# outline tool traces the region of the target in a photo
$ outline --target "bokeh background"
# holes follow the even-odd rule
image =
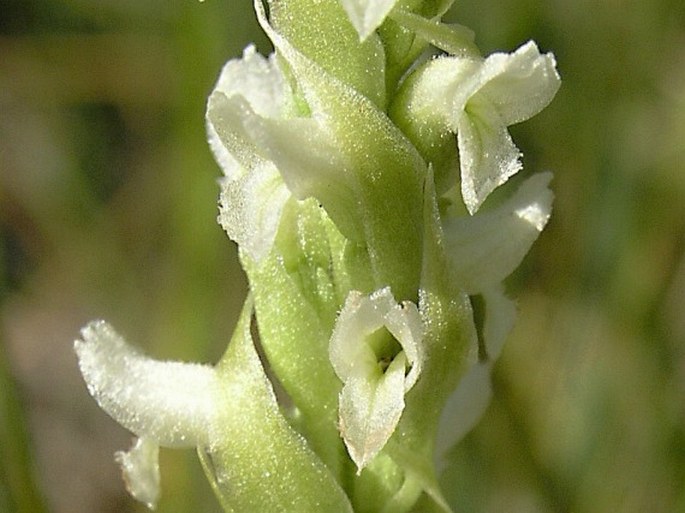
[[[263,52],[270,48],[256,26],[249,0],[0,0],[0,512],[41,513],[105,513],[146,511],[127,497],[111,453],[128,446],[131,436],[99,410],[82,384],[71,347],[80,327],[92,318],[106,318],[131,340],[157,357],[216,362],[228,339],[247,288],[233,246],[215,222],[218,169],[211,159],[204,136],[204,103],[222,64],[253,40]],[[519,302],[519,322],[494,372],[495,398],[480,425],[451,452],[445,491],[458,512],[526,513],[685,512],[685,6],[681,0],[459,0],[450,17],[474,29],[482,51],[512,50],[530,38],[556,54],[564,83],[554,102],[538,117],[511,130],[525,157],[526,171],[554,170],[555,216],[508,288]],[[220,512],[193,451],[162,451],[163,513]]]

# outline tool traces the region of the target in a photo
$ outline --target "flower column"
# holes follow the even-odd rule
[[[254,4],[259,21],[275,46],[275,54],[265,59],[248,46],[241,59],[228,61],[208,102],[207,122],[210,145],[223,172],[219,222],[238,246],[251,291],[225,357],[214,367],[154,361],[132,349],[106,323],[91,323],[75,346],[88,388],[103,409],[141,438],[132,450],[119,456],[131,494],[154,507],[158,493],[157,446],[196,446],[209,478],[226,512],[369,512],[450,511],[438,487],[434,464],[436,436],[447,446],[457,440],[449,418],[477,417],[488,393],[488,362],[475,363],[478,344],[469,295],[485,299],[485,323],[480,337],[494,359],[513,320],[513,308],[502,292],[501,282],[515,269],[548,220],[552,202],[548,174],[533,176],[505,201],[489,206],[485,198],[521,168],[520,156],[505,127],[533,116],[551,100],[559,85],[553,57],[529,42],[514,53],[480,57],[467,28],[439,23],[450,2],[331,0],[275,0]],[[457,385],[467,370],[468,401]],[[257,333],[264,357],[258,356],[253,333]],[[430,51],[440,57],[425,60]]]

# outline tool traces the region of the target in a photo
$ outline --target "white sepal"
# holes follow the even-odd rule
[[[479,213],[473,216],[450,218],[443,221],[444,241],[447,255],[451,263],[451,267],[458,284],[469,294],[477,294],[492,288],[502,281],[517,268],[546,224],[551,214],[553,195],[548,186],[552,178],[552,173],[540,173],[531,177],[522,184],[515,194],[504,203],[491,211]]]
[[[208,426],[211,422],[215,408],[215,396],[218,385],[215,370],[210,366],[168,361],[158,361],[146,356],[128,344],[105,321],[94,321],[82,329],[82,339],[74,342],[81,372],[90,392],[102,409],[122,425],[140,437],[155,440],[159,445],[171,447],[194,447],[208,444]]]
[[[236,179],[224,178],[221,182],[221,193],[219,203],[219,223],[229,236],[234,241],[253,259],[258,262],[267,255],[273,245],[280,222],[283,208],[291,194],[272,162],[265,162],[256,166],[249,172],[243,172]]]
[[[209,140],[213,147],[226,148],[227,152],[215,151],[216,159],[224,163],[225,173],[230,181],[240,180],[245,174],[269,167],[277,169],[289,192],[299,200],[315,196],[334,217],[346,235],[361,234],[362,228],[350,206],[357,205],[358,197],[350,179],[350,170],[354,168],[349,157],[342,150],[340,137],[328,127],[325,117],[317,113],[309,117],[288,118],[265,115],[242,94],[226,95],[222,90],[215,90],[211,97],[207,113]],[[228,205],[229,208],[240,208],[251,201],[247,196],[259,194],[259,190],[248,191],[240,184],[235,184],[234,189],[240,192],[234,202],[236,206]],[[266,218],[273,215],[260,211],[273,208],[267,197],[261,200],[258,212],[247,212],[240,217]],[[271,245],[272,240],[267,233],[253,233],[255,239],[253,246]],[[250,237],[250,231],[237,226],[230,232],[243,231]],[[285,191],[279,191],[279,201],[285,198]]]
[[[273,54],[267,58],[258,53],[253,45],[249,45],[243,52],[242,59],[233,59],[228,61],[223,68],[213,92],[219,92],[228,97],[236,95],[244,97],[255,111],[261,116],[272,118],[279,118],[292,108],[292,92]]]
[[[478,80],[479,94],[487,98],[497,109],[504,123],[510,125],[524,121],[536,115],[550,103],[560,86],[561,80],[556,69],[556,61],[553,53],[541,54],[535,42],[529,41],[510,54],[496,53],[489,56],[485,61]]]
[[[124,481],[128,492],[137,500],[143,503],[150,509],[155,509],[160,495],[159,444],[155,440],[148,438],[138,438],[128,452],[121,451],[115,452],[115,460],[120,464]]]
[[[235,179],[244,173],[249,171],[263,159],[262,155],[239,121],[248,114],[242,111],[248,110],[252,115],[272,119],[280,119],[289,116],[294,109],[293,93],[273,54],[268,59],[257,53],[251,44],[243,51],[243,58],[231,60],[226,63],[208,100],[206,118],[209,144],[217,161],[228,178]],[[239,99],[227,106],[226,100]]]
[[[405,28],[412,31],[435,47],[455,56],[469,56],[474,57],[479,55],[478,50],[474,43],[475,33],[470,29],[460,24],[448,24],[440,22],[441,16],[429,19],[413,12],[401,9],[396,9],[390,14],[390,18]]]
[[[340,397],[339,418],[341,434],[351,456],[360,471],[383,447],[394,431],[404,408],[404,396],[416,382],[420,374],[423,361],[422,347],[423,325],[416,305],[410,302],[397,303],[387,286],[368,296],[356,291],[350,292],[334,328],[329,348],[329,356],[335,372],[344,384]]]

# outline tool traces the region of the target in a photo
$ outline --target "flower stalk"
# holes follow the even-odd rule
[[[140,438],[129,452],[117,454],[131,495],[154,508],[159,494],[158,447],[196,447],[210,482],[226,512],[326,512],[337,513],[451,511],[440,490],[436,462],[476,421],[490,398],[489,371],[513,322],[515,310],[501,283],[514,271],[548,221],[552,203],[549,173],[531,176],[501,202],[487,201],[490,194],[521,169],[521,155],[506,127],[532,117],[551,101],[560,83],[554,58],[529,41],[513,53],[481,57],[468,28],[440,22],[451,1],[381,0],[255,0],[258,21],[275,46],[275,54],[264,58],[250,45],[240,58],[227,62],[207,103],[208,142],[222,170],[219,222],[236,245],[251,287],[241,317],[223,358],[214,366],[154,361],[132,348],[105,322],[90,323],[75,347],[89,392],[106,412]],[[477,296],[485,302],[485,322],[480,334],[474,322],[472,298]]]

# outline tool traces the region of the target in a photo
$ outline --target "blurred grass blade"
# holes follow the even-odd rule
[[[0,341],[0,500],[0,511],[18,513],[47,513],[42,495],[36,483],[34,468],[29,446],[29,439],[21,406],[21,402],[17,394],[17,389],[10,371],[4,345]]]

